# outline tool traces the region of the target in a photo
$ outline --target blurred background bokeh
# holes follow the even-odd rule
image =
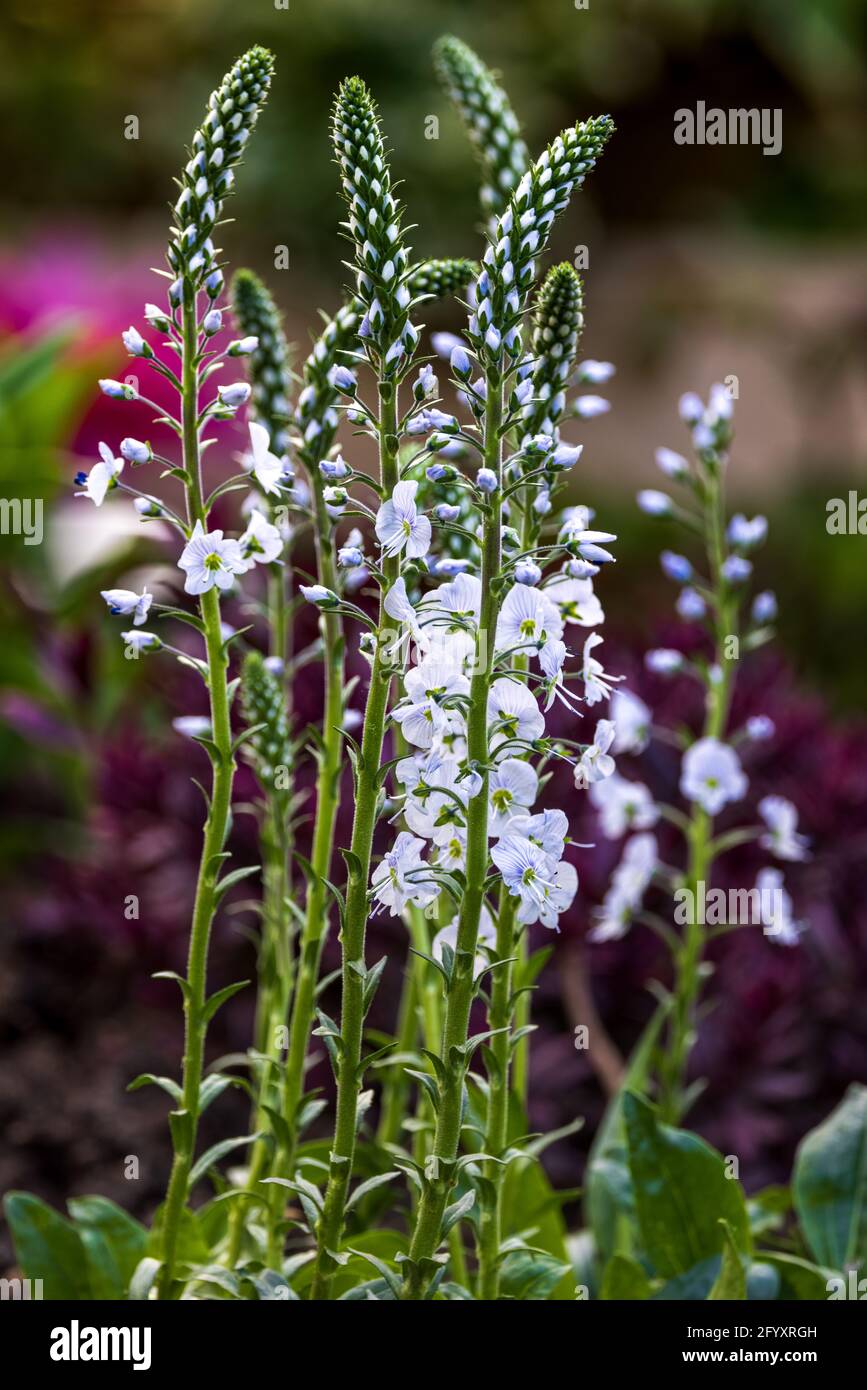
[[[533,151],[575,119],[609,110],[618,128],[607,153],[555,233],[553,255],[570,259],[587,247],[585,355],[616,362],[610,413],[572,427],[586,449],[572,488],[620,538],[616,571],[603,577],[607,640],[636,690],[666,702],[670,719],[695,717],[689,692],[646,684],[639,657],[646,645],[690,639],[670,618],[671,588],[658,572],[657,550],[671,538],[634,509],[635,488],[654,485],[653,447],[686,445],[675,411],[678,394],[733,375],[739,383],[731,493],[742,509],[768,513],[771,539],[757,560],[758,584],[778,591],[781,616],[776,654],[744,664],[740,714],[771,713],[779,735],[749,766],[756,796],[772,788],[796,800],[817,853],[791,885],[810,934],[794,954],[746,936],[719,951],[720,1004],[707,1020],[696,1066],[710,1080],[693,1122],[727,1153],[739,1153],[747,1186],[785,1177],[797,1138],[833,1106],[851,1079],[867,1080],[867,907],[867,721],[864,716],[867,537],[826,533],[826,501],[862,488],[867,420],[867,211],[865,7],[860,0],[540,0],[442,0],[424,7],[397,0],[130,0],[6,1],[0,28],[0,121],[6,134],[0,208],[0,496],[45,499],[43,544],[3,535],[0,761],[6,792],[0,859],[7,885],[0,955],[0,1189],[25,1185],[52,1200],[96,1189],[145,1214],[165,1182],[167,1142],[158,1094],[124,1095],[131,1075],[175,1071],[180,1050],[178,1001],[148,975],[181,962],[202,812],[189,776],[202,774],[203,754],[171,731],[172,717],[201,710],[201,691],[164,661],[126,662],[97,590],[158,574],[172,553],[115,498],[98,511],[72,499],[74,473],[93,462],[98,440],[149,434],[147,416],[97,396],[95,378],[129,370],[119,334],[158,292],[173,174],[221,72],[253,41],[275,50],[278,77],[244,169],[223,244],[232,265],[249,264],[266,278],[285,314],[288,336],[304,349],[319,308],[334,309],[346,278],[327,116],[338,79],[359,71],[379,98],[419,255],[478,255],[477,177],[469,147],[431,72],[430,45],[440,32],[457,32],[501,73]],[[584,947],[588,908],[604,892],[605,853],[582,868],[582,889],[545,979],[533,1062],[538,1125],[587,1114],[589,1137],[604,1103],[604,1086],[570,1036],[591,998],[615,1050],[627,1051],[651,1005],[645,983],[663,965],[654,940],[637,931],[620,946]],[[709,106],[780,108],[783,149],[674,144],[674,111],[702,100]],[[253,968],[248,919],[241,910],[221,920],[214,943],[214,982],[247,977]],[[246,1046],[250,1011],[242,996],[218,1017],[213,1054]],[[580,1181],[583,1135],[549,1154],[558,1182]],[[238,862],[255,861],[255,825],[239,813],[232,843]],[[396,929],[384,936],[394,955],[380,1026],[399,983],[402,943]],[[433,308],[430,325],[459,329],[458,308]],[[123,1157],[141,1155],[141,1181],[123,1181]],[[225,457],[244,443],[237,426],[222,436]],[[665,759],[655,770],[657,791],[673,782]],[[139,918],[124,917],[127,894],[140,898]]]

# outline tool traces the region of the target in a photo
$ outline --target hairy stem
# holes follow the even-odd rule
[[[161,1299],[169,1296],[174,1278],[179,1226],[188,1195],[189,1175],[195,1150],[202,1072],[207,1025],[203,1017],[206,998],[208,949],[215,908],[215,893],[229,822],[234,769],[227,674],[228,659],[223,642],[218,591],[212,588],[200,596],[200,611],[205,630],[212,737],[214,745],[212,785],[196,888],[188,956],[186,987],[184,994],[185,1036],[181,1108],[172,1115],[174,1158],[162,1219],[161,1268],[158,1287]],[[187,473],[187,498],[188,520],[205,522],[200,472],[198,338],[197,307],[189,286],[183,308],[182,429],[184,466]]]
[[[486,400],[484,462],[496,475],[500,483],[489,504],[483,527],[481,575],[481,610],[467,721],[468,762],[480,772],[483,786],[467,805],[466,884],[460,907],[454,967],[448,990],[441,1051],[445,1072],[440,1087],[440,1100],[435,1137],[417,1213],[403,1295],[407,1299],[421,1299],[427,1278],[423,1262],[431,1259],[439,1244],[443,1214],[453,1181],[460,1136],[465,1069],[465,1059],[459,1050],[467,1040],[470,1012],[474,991],[474,961],[488,865],[488,701],[493,669],[493,652],[499,603],[497,581],[501,566],[501,519],[503,383],[499,372],[491,369],[486,373]]]
[[[695,1019],[702,986],[702,963],[706,941],[704,927],[694,912],[690,917],[675,960],[675,980],[666,1051],[660,1065],[660,1109],[662,1117],[668,1124],[678,1124],[683,1116],[685,1104],[685,1081],[689,1057],[695,1038]],[[714,660],[722,672],[720,680],[709,686],[703,736],[719,739],[724,735],[730,703],[735,661],[728,652],[729,639],[736,635],[737,615],[735,605],[731,602],[721,570],[725,552],[725,518],[721,477],[716,473],[709,482],[705,504],[705,540],[713,588],[716,595]],[[685,886],[692,893],[691,902],[697,901],[699,883],[707,881],[713,865],[710,849],[714,820],[694,802],[688,830],[688,859]]]
[[[317,1233],[319,1251],[310,1295],[313,1300],[328,1299],[336,1265],[330,1252],[338,1251],[355,1148],[364,1014],[365,939],[371,857],[380,790],[380,770],[391,676],[382,640],[376,642],[366,705],[362,740],[355,780],[355,812],[350,847],[345,915],[342,933],[342,1003],[335,1128],[324,1206]],[[397,397],[394,383],[381,381],[379,387],[380,480],[386,496],[391,494],[398,481]],[[399,575],[399,557],[387,557],[383,564],[384,582],[380,600],[379,637],[390,622],[383,606],[385,595]]]

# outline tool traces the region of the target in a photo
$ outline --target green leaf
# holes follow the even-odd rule
[[[549,1255],[555,1265],[568,1267],[558,1276],[548,1296],[555,1301],[573,1301],[575,1296],[575,1281],[566,1245],[566,1228],[561,1209],[550,1183],[540,1163],[535,1160],[520,1158],[506,1165],[502,1179],[503,1239],[532,1232],[532,1244]],[[525,1126],[524,1116],[516,1115],[514,1125],[520,1132]]]
[[[165,1091],[179,1107],[182,1102],[183,1096],[181,1086],[171,1078],[157,1076],[149,1073],[144,1073],[135,1078],[126,1088],[128,1092],[133,1092],[147,1085],[156,1085]]]
[[[631,1176],[643,1249],[659,1275],[669,1278],[684,1273],[709,1256],[722,1252],[726,1239],[721,1221],[728,1221],[737,1249],[750,1250],[749,1224],[743,1192],[736,1180],[727,1178],[724,1158],[696,1135],[658,1123],[654,1108],[642,1098],[626,1092],[623,1104]]]
[[[650,1295],[650,1284],[647,1274],[638,1262],[629,1256],[615,1253],[607,1263],[603,1275],[600,1299],[610,1301],[638,1301],[647,1300]]]
[[[801,1258],[790,1255],[761,1251],[761,1260],[776,1270],[780,1279],[780,1299],[788,1301],[826,1301],[829,1297],[829,1281],[835,1277],[840,1277],[836,1271],[819,1267]]]
[[[207,999],[202,1012],[202,1018],[205,1023],[209,1022],[223,1004],[249,984],[249,979],[231,984],[216,992]],[[236,871],[243,874],[248,871]]]
[[[237,1137],[220,1141],[212,1146],[203,1153],[193,1166],[189,1178],[188,1190],[192,1190],[196,1183],[223,1157],[236,1149],[251,1144],[262,1136],[261,1132],[246,1136]]]
[[[383,1174],[376,1175],[362,1182],[353,1192],[346,1203],[345,1210],[349,1211],[368,1193],[400,1176],[398,1171],[390,1171]]]
[[[215,904],[219,903],[223,896],[234,886],[247,878],[260,872],[261,865],[255,864],[237,868],[226,875],[215,885],[214,894]]]
[[[743,1263],[730,1226],[725,1220],[720,1220],[719,1224],[723,1228],[724,1240],[720,1272],[708,1296],[708,1301],[745,1301],[747,1297],[747,1285]]]
[[[4,1206],[13,1241],[17,1261],[25,1278],[42,1281],[42,1297],[47,1300],[91,1300],[94,1296],[88,1273],[88,1263],[83,1243],[76,1228],[40,1199],[24,1192],[11,1192],[5,1197]]]
[[[665,1003],[654,1012],[631,1055],[621,1089],[609,1104],[590,1150],[585,1181],[585,1215],[603,1260],[614,1252],[631,1253],[634,1248],[635,1209],[623,1121],[623,1097],[627,1090],[640,1095],[646,1087],[655,1047],[669,1008]]]
[[[809,1247],[817,1262],[838,1270],[867,1261],[867,1086],[852,1085],[841,1103],[823,1123],[806,1136],[796,1154],[793,1183],[794,1204]]]
[[[161,1267],[161,1261],[153,1257],[145,1257],[139,1263],[131,1278],[128,1296],[129,1301],[144,1301],[148,1299],[150,1290],[153,1286]]]
[[[188,1208],[183,1208],[179,1222],[176,1255],[177,1264],[200,1265],[208,1264],[210,1258],[210,1249],[197,1215]],[[148,1251],[151,1256],[158,1256],[162,1248],[162,1235],[165,1205],[163,1202],[155,1213],[148,1238]]]
[[[114,1202],[99,1196],[86,1196],[69,1200],[67,1206],[85,1247],[92,1289],[96,1298],[102,1300],[121,1300],[126,1298],[131,1279],[147,1248],[147,1230]]]
[[[503,1261],[501,1277],[501,1293],[503,1297],[525,1301],[547,1301],[553,1294],[558,1285],[566,1278],[573,1284],[574,1278],[570,1263],[557,1259],[551,1254],[534,1250],[520,1250],[509,1253]]]
[[[471,1188],[463,1196],[446,1208],[443,1216],[441,1236],[447,1235],[454,1225],[470,1212],[475,1203],[475,1193]]]

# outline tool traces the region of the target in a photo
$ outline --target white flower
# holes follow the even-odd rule
[[[422,907],[434,900],[439,892],[435,882],[424,874],[427,866],[420,858],[426,842],[406,832],[401,832],[397,837],[394,845],[374,871],[371,882],[375,897],[380,907],[388,907],[390,916],[399,916],[409,903]]]
[[[563,861],[558,862],[530,840],[518,835],[506,835],[492,848],[491,857],[500,871],[509,894],[521,899],[516,918],[523,924],[531,924],[539,919],[546,927],[557,928],[557,916],[570,906],[578,886],[578,876],[573,866]]]
[[[415,609],[407,596],[405,580],[400,576],[386,594],[383,603],[384,611],[407,631],[400,634],[397,640],[389,650],[388,655],[394,655],[408,638],[420,644],[423,635]]]
[[[74,495],[88,497],[98,508],[102,504],[108,491],[123,470],[124,462],[123,458],[115,458],[112,452],[106,444],[100,442],[98,447],[102,461],[94,465],[83,482],[84,490]],[[83,475],[78,475],[78,480]]]
[[[120,633],[122,641],[137,654],[143,651],[159,649],[163,645],[159,637],[155,634],[143,631],[139,629]]]
[[[677,649],[662,648],[648,650],[645,654],[645,664],[646,668],[656,674],[669,675],[679,671],[684,665],[684,656]]]
[[[263,492],[269,495],[278,494],[280,481],[284,474],[284,462],[270,451],[270,439],[267,429],[258,422],[250,421],[249,428],[251,445],[252,473]]]
[[[558,698],[574,714],[577,710],[577,696],[569,691],[564,682],[564,669],[567,650],[565,643],[561,640],[546,642],[538,654],[539,664],[545,679],[544,686],[547,696],[544,708],[546,713]]]
[[[235,576],[245,572],[248,567],[238,540],[224,539],[222,529],[207,534],[199,520],[178,561],[179,567],[186,571],[185,592],[198,595],[208,591],[215,585],[224,591],[232,586]]]
[[[175,717],[172,721],[172,725],[176,732],[186,737],[193,738],[201,736],[208,737],[212,736],[212,725],[211,720],[208,716],[191,715]]]
[[[101,591],[101,596],[105,601],[112,615],[133,616],[134,626],[141,626],[146,622],[148,613],[152,602],[152,596],[145,587],[140,596],[133,591],[119,589]]]
[[[709,815],[714,816],[729,802],[741,799],[747,791],[748,782],[736,753],[732,748],[713,737],[704,737],[693,743],[683,756],[680,780],[680,792],[689,800],[697,802]]]
[[[249,562],[266,564],[274,561],[279,557],[283,549],[283,540],[277,527],[270,523],[258,509],[254,509],[250,512],[247,528],[240,538],[239,543],[244,556]]]
[[[797,809],[790,800],[777,795],[770,795],[763,798],[759,803],[758,809],[770,832],[761,837],[760,844],[780,859],[796,862],[806,860],[809,856],[808,850],[809,842],[807,837],[797,832]]]
[[[608,697],[611,693],[611,684],[624,678],[607,675],[601,663],[591,655],[592,650],[604,640],[599,634],[591,633],[585,641],[583,649],[583,658],[582,677],[584,682],[586,703],[591,706]]]
[[[418,483],[414,481],[405,481],[397,484],[390,499],[386,500],[380,507],[376,517],[375,530],[386,556],[396,556],[405,548],[408,558],[422,558],[429,550],[432,530],[429,518],[418,512],[415,501]]]
[[[794,920],[792,913],[792,900],[785,888],[782,871],[772,867],[766,867],[758,872],[755,887],[759,894],[760,912],[764,934],[787,946],[796,945],[805,925]]]
[[[574,404],[574,413],[582,419],[589,419],[608,412],[610,408],[610,402],[604,398],[593,394],[587,394],[576,397]]]
[[[466,830],[453,826],[449,830],[448,835],[435,842],[437,866],[449,872],[456,870],[463,872],[465,868],[466,858]]]
[[[509,827],[509,833],[530,840],[537,845],[547,854],[558,860],[562,857],[568,832],[568,820],[565,812],[559,809],[547,809],[535,815],[518,814],[514,816]]]
[[[642,753],[649,742],[652,715],[650,709],[639,697],[625,689],[613,691],[610,707],[611,717],[615,726],[614,753]]]
[[[505,758],[489,776],[490,815],[488,829],[490,836],[501,836],[509,830],[511,821],[514,815],[531,807],[538,793],[538,775],[528,762],[513,758]]]
[[[576,767],[574,777],[576,788],[584,788],[611,777],[615,771],[615,760],[608,752],[615,738],[615,725],[611,720],[601,719],[597,723],[592,744],[583,751]]]
[[[246,382],[239,382],[226,385],[218,388],[218,397],[222,405],[230,409],[237,409],[247,401],[251,393],[251,387]]]
[[[438,735],[463,731],[464,721],[458,709],[443,707],[443,701],[451,696],[469,694],[470,682],[456,665],[436,652],[425,656],[419,664],[407,671],[404,682],[407,702],[395,708],[392,715],[400,725],[405,738],[416,747],[430,748]]]
[[[431,954],[439,962],[443,963],[443,947],[447,946],[454,952],[457,948],[458,916],[436,934],[431,944]],[[488,908],[483,904],[479,921],[477,941],[478,946],[485,948],[493,954],[496,947],[496,928]],[[489,963],[487,954],[476,953],[474,967],[474,978],[478,979]]]
[[[463,828],[465,824],[466,781],[458,783],[459,764],[457,759],[445,756],[433,749],[425,758],[403,758],[395,766],[395,777],[406,789],[404,813],[408,826],[415,833],[438,843],[445,843],[454,832],[454,826]]]
[[[340,601],[339,596],[327,587],[320,585],[299,585],[300,592],[306,601],[322,608],[333,608],[339,605]]]
[[[588,628],[604,623],[604,613],[599,600],[594,591],[591,579],[582,579],[559,576],[546,585],[543,591],[545,595],[556,603],[565,622],[575,623]]]
[[[612,875],[610,886],[601,906],[593,912],[595,924],[589,934],[589,940],[596,941],[618,939],[624,935],[632,917],[640,905],[645,891],[652,877],[657,861],[657,844],[653,834],[638,834],[627,842],[621,861]]]
[[[688,461],[681,455],[666,447],[658,447],[655,452],[655,461],[660,470],[668,476],[674,479],[681,479],[687,476],[689,469]]]
[[[515,740],[531,743],[543,735],[545,727],[544,719],[532,694],[525,684],[507,677],[501,677],[492,683],[488,697],[488,724],[491,729],[491,752],[508,743],[509,747],[505,751],[505,756],[513,756],[516,749],[514,745]]]
[[[444,625],[450,630],[460,630],[464,623],[478,624],[481,604],[481,583],[477,576],[460,574],[453,579],[426,593],[419,602],[419,608],[425,615],[426,624],[432,626]]]
[[[658,821],[658,813],[648,788],[642,783],[629,781],[616,772],[608,778],[591,784],[589,794],[591,802],[600,815],[602,831],[606,838],[618,839],[630,829],[647,830]]]
[[[637,499],[639,507],[645,514],[653,516],[667,516],[673,511],[672,499],[665,493],[655,489],[644,489],[638,493]]]
[[[516,583],[508,592],[502,605],[497,623],[496,638],[496,648],[500,651],[531,647],[561,638],[563,633],[563,621],[558,608],[543,591]]]

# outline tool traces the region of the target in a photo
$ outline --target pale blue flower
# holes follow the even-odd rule
[[[775,735],[776,726],[773,720],[765,715],[759,715],[748,718],[745,728],[747,736],[751,741],[760,742],[769,740]]]
[[[655,452],[655,461],[660,470],[667,476],[676,480],[685,478],[689,471],[689,464],[683,456],[666,447],[659,447]]]
[[[120,454],[127,461],[135,465],[141,465],[150,461],[153,456],[150,444],[128,437],[122,440],[120,446]]]
[[[380,506],[376,516],[375,531],[386,556],[395,556],[405,550],[408,558],[420,558],[427,554],[430,547],[432,531],[430,519],[417,510],[415,499],[419,483],[413,481],[405,481],[397,484],[391,497]]]
[[[761,800],[758,807],[759,813],[767,826],[769,833],[761,837],[760,844],[778,858],[794,862],[803,861],[809,858],[809,838],[797,832],[798,811],[791,801],[779,795],[768,795]]]
[[[744,582],[751,576],[753,567],[751,562],[744,557],[733,554],[727,557],[721,567],[722,577],[731,584],[739,584]]]
[[[678,583],[686,583],[693,577],[693,568],[689,560],[685,557],[665,549],[660,556],[660,561],[663,571],[667,577]]]
[[[338,605],[340,601],[338,595],[323,585],[299,585],[300,591],[306,601],[323,608],[332,608]]]
[[[610,411],[610,401],[596,395],[589,394],[577,397],[574,403],[574,412],[579,418],[588,419],[597,417]]]
[[[185,586],[186,593],[199,595],[208,591],[215,586],[222,590],[231,588],[237,575],[245,572],[249,565],[237,540],[224,538],[222,529],[207,534],[199,520],[178,561],[178,566],[186,572]]]
[[[516,583],[531,586],[535,586],[541,581],[542,571],[539,565],[533,560],[526,558],[518,561],[514,569],[514,576]]]
[[[125,645],[131,648],[137,653],[148,651],[156,651],[163,645],[159,637],[155,634],[138,630],[131,630],[120,634]]]
[[[706,615],[706,602],[698,591],[690,587],[684,587],[679,594],[675,605],[679,615],[686,621],[698,621]]]
[[[751,548],[763,542],[767,536],[768,524],[764,516],[758,515],[749,521],[743,514],[739,513],[731,517],[727,532],[729,542],[733,545]]]
[[[645,489],[638,492],[637,499],[639,507],[645,514],[653,516],[667,516],[672,513],[674,505],[671,498],[665,493],[655,489]]]
[[[142,626],[146,621],[153,597],[145,587],[140,595],[132,591],[121,589],[114,589],[101,592],[101,596],[108,606],[111,615],[133,616],[134,626]]]
[[[737,754],[730,746],[713,737],[702,737],[686,749],[681,766],[680,789],[686,799],[697,802],[708,815],[715,816],[727,803],[742,799],[747,791],[748,783]]]
[[[775,594],[771,591],[764,591],[755,596],[752,606],[751,615],[754,622],[758,624],[766,624],[775,620],[779,611]]]
[[[645,664],[648,670],[656,674],[665,675],[673,674],[681,669],[684,663],[684,657],[679,651],[672,649],[661,648],[648,650],[645,655]]]

